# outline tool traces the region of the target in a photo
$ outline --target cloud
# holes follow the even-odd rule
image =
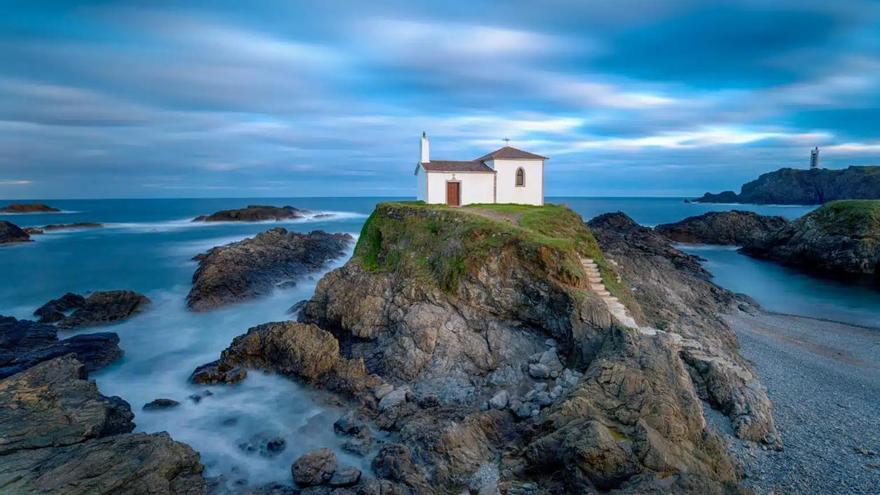
[[[32,184],[32,181],[28,180],[12,180],[0,179],[0,185],[4,186],[21,185],[28,185]]]

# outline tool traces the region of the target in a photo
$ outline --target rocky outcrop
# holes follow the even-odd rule
[[[78,223],[60,224],[51,224],[39,227],[30,227],[23,229],[30,235],[37,235],[55,231],[68,230],[80,230],[87,229],[102,228],[104,224],[89,222],[76,222]]]
[[[0,209],[0,213],[32,213],[55,212],[59,212],[62,210],[40,203],[31,203],[27,204],[23,203],[13,203],[1,208]]]
[[[6,244],[24,242],[28,242],[31,240],[29,234],[14,224],[9,222],[0,220],[0,244]]]
[[[742,186],[740,194],[728,191],[718,194],[707,193],[695,201],[709,203],[795,204],[802,205],[823,204],[830,201],[845,199],[880,199],[880,166],[852,166],[846,169],[813,169],[809,170],[785,168],[772,172],[763,174],[757,179]]]
[[[684,253],[675,248],[670,241],[653,230],[639,225],[621,212],[594,217],[589,223],[602,249],[614,262],[631,287],[633,295],[642,309],[647,323],[654,327],[675,334],[680,356],[691,374],[698,394],[729,417],[738,437],[777,446],[780,441],[772,417],[772,405],[752,366],[739,355],[735,335],[719,315],[737,302],[734,295],[710,282],[711,275],[701,267],[699,258]]]
[[[86,380],[84,367],[74,357],[68,356],[47,361],[0,381],[0,401],[5,405],[0,410],[0,493],[113,494],[121,493],[204,494],[205,487],[198,455],[188,446],[174,441],[165,433],[154,434],[130,433],[134,427],[133,416],[127,403],[118,397],[105,397],[99,394],[94,383]]]
[[[81,334],[64,340],[58,340],[55,327],[30,321],[0,316],[0,379],[22,371],[42,362],[72,353],[84,365],[85,371],[92,371],[102,368],[122,356],[124,352],[118,347],[119,337],[114,333]]]
[[[773,260],[843,278],[865,278],[876,282],[880,280],[880,201],[864,200],[851,200],[830,203],[804,216],[771,235],[744,246],[742,251],[749,255]]]
[[[55,323],[58,327],[67,329],[103,325],[120,321],[127,319],[143,311],[150,304],[150,300],[145,296],[132,291],[116,290],[94,292],[85,297],[70,292],[60,298],[52,300],[35,310],[34,315],[39,317],[41,323]]]
[[[751,212],[734,210],[722,212],[710,212],[697,216],[693,216],[675,223],[656,225],[655,230],[667,238],[675,242],[690,243],[732,245],[746,245],[760,240],[786,226],[789,222],[785,218],[777,216],[764,216]]]
[[[187,297],[187,304],[193,310],[204,311],[223,305],[269,294],[279,285],[294,283],[306,274],[317,271],[326,266],[329,261],[343,256],[353,239],[349,234],[329,234],[318,230],[307,234],[289,232],[282,228],[275,228],[245,240],[214,248],[195,257],[200,264],[193,277],[193,286]]]
[[[285,206],[281,207],[261,205],[248,205],[247,207],[238,209],[222,210],[209,215],[205,215],[199,216],[193,219],[194,222],[241,222],[274,221],[289,219],[303,218],[307,211],[298,209],[291,206]]]

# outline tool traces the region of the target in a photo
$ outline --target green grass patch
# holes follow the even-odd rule
[[[828,203],[808,215],[825,233],[880,239],[880,200],[840,200]]]

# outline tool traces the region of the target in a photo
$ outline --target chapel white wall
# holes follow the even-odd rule
[[[416,174],[417,182],[417,200],[428,202],[428,174],[423,167],[419,166]]]
[[[497,203],[509,203],[539,205],[544,205],[543,189],[544,185],[543,170],[544,166],[542,160],[494,160],[486,163],[491,167],[495,169],[497,178]],[[515,186],[516,170],[521,167],[525,172],[525,186]]]
[[[446,181],[455,180],[460,181],[461,205],[480,203],[493,203],[494,179],[494,174],[488,173],[461,173],[432,172],[424,174],[427,178],[427,197],[426,202],[432,204],[446,204]]]

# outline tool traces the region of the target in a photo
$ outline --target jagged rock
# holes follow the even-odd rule
[[[675,223],[656,225],[655,230],[667,238],[675,242],[730,245],[745,245],[760,240],[786,226],[790,223],[785,218],[777,216],[764,216],[751,212],[734,210],[722,212],[710,212],[697,216],[693,216]]]
[[[119,290],[94,292],[84,298],[72,293],[68,293],[58,299],[49,301],[34,312],[35,316],[40,316],[40,321],[55,323],[58,327],[67,329],[103,325],[127,319],[141,312],[150,304],[150,300],[145,296],[132,291]]]
[[[301,379],[309,383],[335,390],[346,391],[363,390],[376,384],[375,379],[367,375],[362,361],[342,358],[339,353],[339,343],[333,335],[313,325],[290,322],[266,323],[249,329],[247,333],[235,338],[230,346],[222,352],[220,360],[196,368],[191,378],[195,383],[229,383],[238,381],[246,376],[243,368],[250,367],[274,372]]]
[[[329,486],[336,488],[337,487],[347,487],[352,486],[358,483],[361,477],[361,472],[359,469],[352,467],[346,467],[348,468],[337,469],[328,482]]]
[[[794,204],[793,205],[823,204],[830,201],[848,199],[880,199],[880,166],[851,166],[845,169],[799,169],[783,168],[773,172],[763,174],[757,179],[743,185],[739,195],[730,190],[719,194],[708,193],[694,201],[712,203]]]
[[[298,458],[292,465],[292,472],[293,478],[297,485],[304,487],[324,484],[330,481],[337,467],[337,462],[335,454],[329,448],[322,448],[310,451]]]
[[[844,278],[850,277],[863,278],[873,282],[880,282],[880,201],[835,201],[811,212],[771,235],[747,245],[741,250],[748,255],[777,261]]]
[[[32,213],[55,212],[59,212],[62,210],[40,203],[32,203],[28,204],[20,203],[12,203],[0,209],[0,213]]]
[[[307,210],[301,210],[291,206],[285,206],[281,207],[261,205],[248,205],[247,207],[238,209],[222,210],[209,215],[198,216],[191,221],[196,222],[253,222],[274,220],[274,221],[303,218]]]
[[[0,220],[0,244],[24,242],[29,242],[31,239],[27,232],[10,222]]]
[[[102,368],[122,356],[124,352],[118,347],[119,337],[114,333],[83,334],[58,341],[56,329],[52,326],[15,318],[0,316],[0,378],[15,374],[42,362],[72,353],[81,362],[89,372]]]
[[[289,232],[281,227],[258,234],[254,237],[215,248],[196,256],[199,266],[193,276],[193,286],[187,297],[187,307],[197,311],[203,311],[227,304],[241,301],[271,293],[279,283],[294,282],[308,273],[317,271],[324,267],[328,261],[343,256],[347,247],[353,240],[349,234],[329,234],[322,231],[314,231],[308,234]]]
[[[144,405],[142,409],[145,411],[152,411],[163,410],[167,409],[174,408],[181,404],[177,401],[172,399],[162,398],[158,398]]]
[[[153,434],[131,433],[133,416],[127,403],[118,397],[105,397],[99,394],[94,383],[85,379],[85,368],[73,356],[65,356],[41,363],[13,376],[0,380],[0,433],[0,493],[56,493],[60,494],[113,493],[200,494],[204,492],[204,481],[198,455],[186,445],[172,441],[166,433]]]

